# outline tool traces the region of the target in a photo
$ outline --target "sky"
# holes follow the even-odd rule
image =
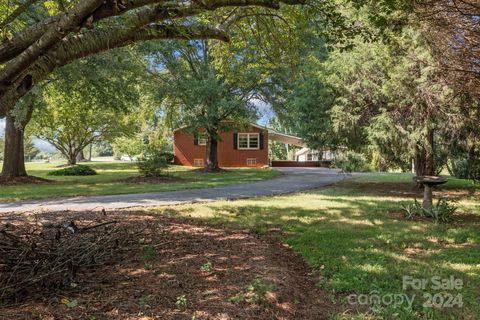
[[[259,118],[256,123],[262,126],[266,126],[268,123],[275,115],[274,111],[272,109],[271,105],[257,99],[253,100],[255,101],[251,101],[256,105],[259,115]]]

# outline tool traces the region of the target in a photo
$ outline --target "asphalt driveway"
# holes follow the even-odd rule
[[[0,202],[0,213],[13,212],[44,211],[61,211],[65,210],[78,211],[90,210],[103,208],[108,209],[172,205],[197,202],[209,202],[222,199],[238,199],[290,193],[330,185],[345,178],[345,175],[336,170],[323,168],[275,168],[284,174],[274,179],[255,182],[201,189],[194,189],[166,192],[97,196],[66,198],[47,200],[7,202]]]

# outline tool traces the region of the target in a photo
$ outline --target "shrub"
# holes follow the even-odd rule
[[[474,180],[472,181],[476,182],[480,181],[480,157],[474,157],[470,164],[467,159],[452,159],[450,163],[451,167],[451,173],[457,178]]]
[[[140,157],[137,161],[137,167],[141,175],[147,177],[157,177],[162,175],[164,169],[168,166],[168,162],[165,155],[162,153],[153,153],[146,156]]]
[[[437,222],[448,222],[452,220],[452,216],[458,208],[456,206],[444,199],[439,199],[435,205],[429,210],[424,209],[420,203],[415,198],[414,203],[401,206],[404,213],[407,219],[412,219],[417,216],[422,217],[432,218]]]
[[[458,208],[457,206],[456,206],[444,199],[439,199],[436,205],[432,206],[432,209],[429,211],[427,211],[427,217],[431,217],[437,221],[447,222],[451,221],[453,215]]]
[[[95,170],[88,166],[84,165],[76,165],[72,166],[57,170],[48,172],[48,175],[55,176],[79,176],[96,175],[97,173]]]
[[[421,204],[415,198],[414,203],[410,203],[402,206],[401,208],[404,213],[405,217],[408,219],[412,219],[416,216],[423,216],[423,209]]]
[[[452,160],[451,163],[452,173],[456,178],[463,179],[467,179],[469,178],[468,167],[468,161],[465,159],[461,159],[459,160]]]
[[[345,153],[345,154],[334,160],[333,166],[337,168],[341,169],[345,172],[371,171],[371,168],[362,154],[357,153],[349,151]]]
[[[160,156],[164,157],[167,163],[173,163],[174,159],[174,154],[172,152],[168,152],[167,151],[160,153]]]

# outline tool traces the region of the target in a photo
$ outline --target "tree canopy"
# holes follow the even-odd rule
[[[86,146],[104,140],[112,140],[117,136],[133,134],[136,123],[128,114],[137,111],[141,92],[137,82],[141,79],[141,63],[136,61],[133,53],[126,50],[121,50],[79,61],[72,64],[52,74],[51,81],[42,86],[30,99],[35,107],[32,123],[29,128],[36,136],[49,142],[67,158],[70,164],[75,164],[77,157]],[[120,63],[112,65],[112,60]]]
[[[0,23],[5,40],[0,45],[0,62],[2,66],[0,73],[0,115],[5,116],[25,94],[54,70],[78,59],[117,47],[121,47],[140,41],[162,39],[212,39],[229,40],[224,25],[228,25],[229,19],[220,25],[212,21],[212,17],[233,14],[238,7],[260,7],[274,10],[280,8],[280,3],[299,4],[297,0],[276,1],[272,0],[215,0],[204,2],[188,1],[174,2],[151,0],[117,1],[92,0],[72,1],[36,1],[32,0],[12,6],[4,1],[0,7],[2,19]]]

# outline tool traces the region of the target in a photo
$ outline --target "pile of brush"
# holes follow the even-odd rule
[[[133,237],[127,230],[115,221],[97,222],[88,225],[73,221],[57,224],[32,224],[26,227],[20,227],[10,224],[0,226],[0,302],[14,302],[34,293],[69,286],[74,286],[80,272],[103,265],[120,261],[126,252]]]

